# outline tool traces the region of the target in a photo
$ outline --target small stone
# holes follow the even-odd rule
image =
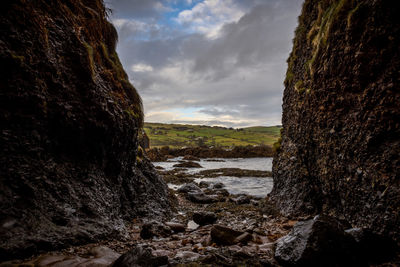
[[[237,238],[238,237],[243,234],[243,232],[234,230],[225,226],[218,225],[214,225],[211,229],[210,233],[212,241],[218,244],[225,245],[233,245],[237,243],[238,243]]]
[[[172,232],[171,228],[159,222],[155,221],[151,221],[143,225],[140,234],[141,238],[145,239],[149,239],[153,237],[166,237],[171,236]]]
[[[170,227],[170,229],[176,233],[180,232],[184,232],[186,228],[185,225],[181,224],[182,223],[170,222],[166,222],[165,225],[169,227]]]
[[[217,217],[215,213],[211,212],[195,212],[193,215],[193,221],[202,226],[204,225],[216,223]]]
[[[235,242],[238,243],[247,244],[247,242],[251,241],[253,238],[252,234],[251,234],[247,232],[246,232],[242,234],[236,238]]]

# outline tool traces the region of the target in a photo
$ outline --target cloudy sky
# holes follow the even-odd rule
[[[276,125],[281,123],[281,107],[284,77],[286,70],[286,60],[291,49],[293,36],[303,0],[105,0],[107,7],[112,9],[111,19],[119,34],[117,50],[122,63],[130,78],[142,97],[145,110],[145,122],[185,123],[239,127],[262,125]]]

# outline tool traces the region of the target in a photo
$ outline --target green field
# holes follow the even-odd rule
[[[276,142],[280,135],[281,126],[274,126],[268,127],[260,126],[236,129],[213,126],[188,125],[174,124],[150,123],[145,123],[144,129],[150,140],[151,147],[155,147],[168,146],[176,148],[187,146],[203,146],[228,147],[254,145],[271,145]]]

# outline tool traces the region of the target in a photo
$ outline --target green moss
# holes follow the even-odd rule
[[[305,91],[304,82],[302,80],[298,80],[300,81],[297,81],[294,87],[295,91],[299,93],[300,94],[301,94]]]
[[[355,13],[360,9],[361,5],[361,3],[359,3],[356,7],[349,12],[347,18],[347,27],[351,27],[350,26],[352,22],[352,19]]]
[[[10,54],[13,59],[17,61],[21,64],[24,62],[25,58],[26,57],[15,54],[12,52]]]
[[[84,47],[85,46],[87,53],[89,64],[90,69],[92,76],[93,76],[95,72],[94,69],[95,69],[94,62],[94,50],[92,46],[88,43],[87,42],[83,42]]]
[[[141,163],[143,161],[144,157],[144,152],[143,148],[139,145],[138,147],[136,159],[137,163]]]

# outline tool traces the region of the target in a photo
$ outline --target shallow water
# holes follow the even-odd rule
[[[253,196],[258,197],[265,197],[271,192],[273,184],[272,178],[268,177],[263,178],[257,177],[243,177],[239,178],[237,177],[223,176],[213,178],[198,178],[194,180],[198,183],[204,181],[209,182],[211,185],[220,182],[224,184],[226,190],[231,194],[244,194]]]
[[[199,178],[195,179],[195,182],[205,181],[210,183],[211,185],[220,182],[224,184],[226,190],[231,194],[245,194],[260,197],[265,197],[272,190],[273,182],[271,177],[244,177],[220,176],[213,178]],[[206,161],[210,159],[201,159],[198,163],[204,168],[189,168],[186,172],[193,174],[203,170],[226,168],[237,168],[251,170],[272,171],[272,158],[234,158],[230,159],[215,159],[224,161],[222,162]],[[174,169],[173,165],[182,160],[182,157],[178,157],[165,162],[154,162],[154,166],[160,166],[167,170]],[[170,184],[168,186],[176,190],[181,186]]]

